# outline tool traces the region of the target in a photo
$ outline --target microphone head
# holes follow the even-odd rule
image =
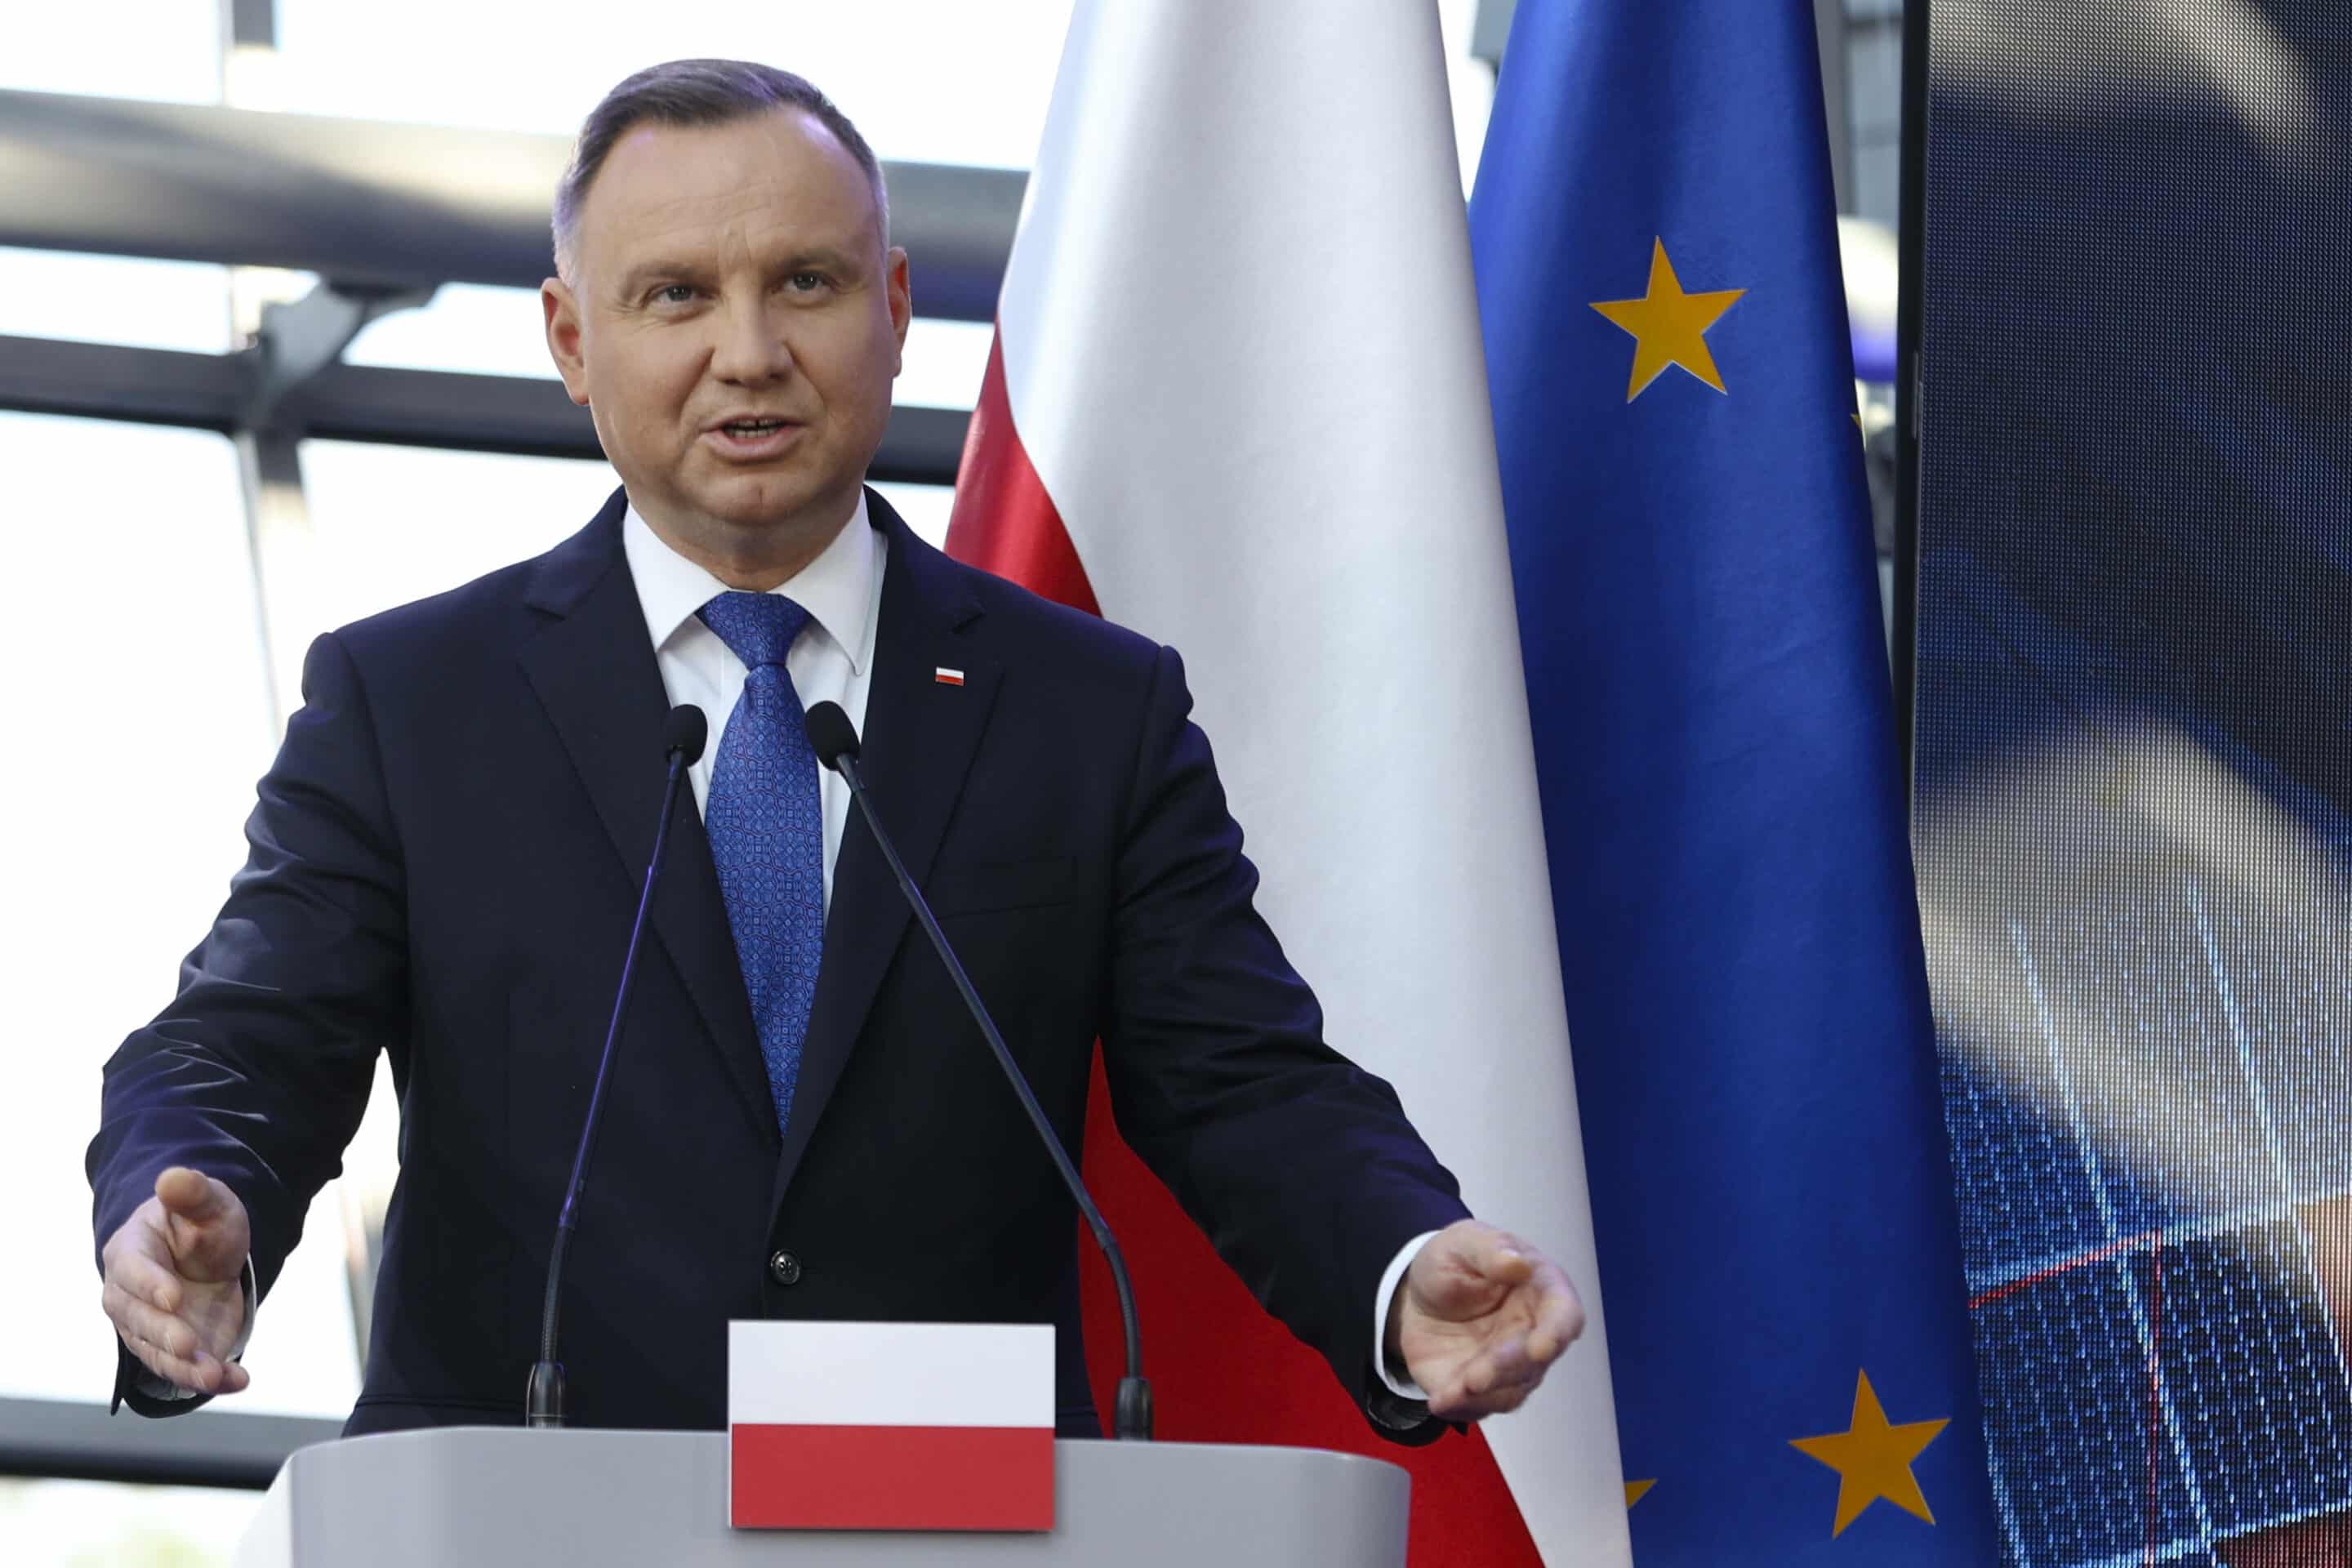
[[[839,761],[844,756],[854,758],[858,754],[859,740],[855,729],[843,709],[834,701],[824,701],[809,710],[805,718],[806,733],[817,758],[824,767],[837,771]]]
[[[665,756],[682,755],[683,765],[690,767],[698,762],[705,750],[708,735],[708,724],[704,710],[693,704],[683,704],[669,710],[665,728]]]

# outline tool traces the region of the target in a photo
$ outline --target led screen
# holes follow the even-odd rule
[[[1935,0],[1929,10],[1922,293],[1914,830],[1986,1415],[2009,1563],[2043,1567],[2159,1563],[2257,1568],[2352,1563],[2352,382],[2346,258],[2352,212],[2352,13],[2337,0]]]

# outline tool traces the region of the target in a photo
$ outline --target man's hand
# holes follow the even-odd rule
[[[1428,1394],[1430,1413],[1444,1420],[1470,1421],[1518,1408],[1584,1326],[1584,1310],[1562,1269],[1517,1237],[1476,1220],[1462,1220],[1426,1242],[1399,1282],[1389,1315],[1387,1354]]]
[[[102,1307],[128,1347],[151,1371],[182,1387],[215,1394],[238,1392],[250,1382],[246,1370],[226,1360],[246,1325],[241,1276],[250,1247],[251,1229],[244,1205],[224,1184],[186,1167],[173,1167],[157,1176],[155,1191],[104,1245]]]

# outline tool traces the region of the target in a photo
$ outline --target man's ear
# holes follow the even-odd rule
[[[590,401],[581,345],[582,319],[576,297],[570,286],[555,276],[543,279],[541,291],[546,341],[554,363],[572,402],[584,407]]]
[[[908,254],[902,247],[891,247],[886,254],[886,278],[887,300],[899,353],[899,368],[903,369],[903,350],[912,317],[910,281]]]

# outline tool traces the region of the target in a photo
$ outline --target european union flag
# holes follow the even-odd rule
[[[1635,1547],[1639,1564],[1988,1564],[2000,1555],[1971,1374],[1965,1290],[1890,707],[1811,0],[1519,0],[1472,206],[1472,228]]]

